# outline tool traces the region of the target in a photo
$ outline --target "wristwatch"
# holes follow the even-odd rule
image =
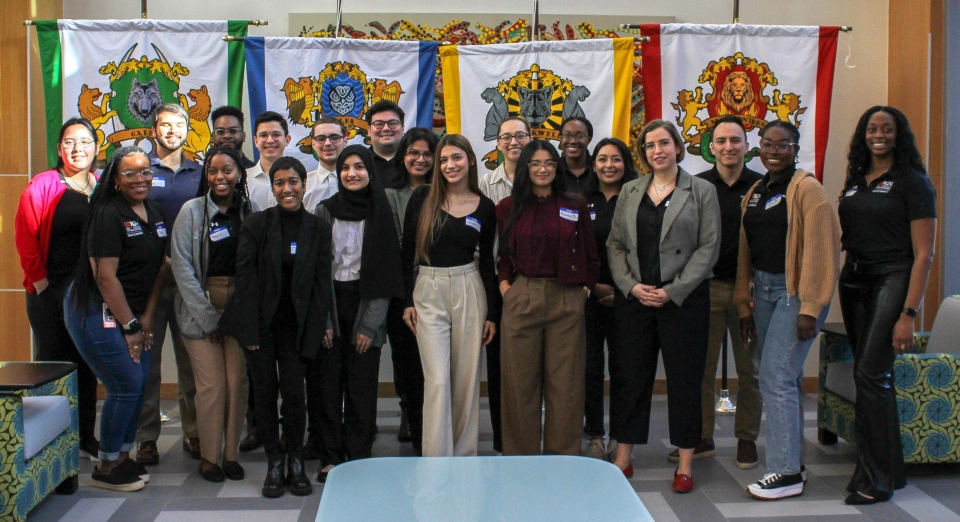
[[[137,318],[135,317],[128,323],[124,325],[121,325],[121,329],[124,335],[135,335],[141,331],[141,325]]]
[[[908,307],[904,307],[901,313],[911,318],[915,318],[919,315],[916,309]]]

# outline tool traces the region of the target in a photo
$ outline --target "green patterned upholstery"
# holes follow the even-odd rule
[[[29,511],[51,492],[63,483],[68,486],[72,483],[73,488],[65,487],[69,491],[75,490],[79,464],[79,454],[77,373],[74,371],[64,377],[35,389],[0,393],[0,520],[25,521]],[[61,395],[68,398],[71,416],[71,425],[52,442],[30,459],[24,459],[24,425],[22,401],[23,397]],[[7,363],[0,363],[1,368]]]

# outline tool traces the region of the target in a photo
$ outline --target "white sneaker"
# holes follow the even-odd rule
[[[603,460],[606,459],[606,454],[602,437],[600,438],[594,438],[590,440],[586,450],[583,455],[590,458]]]
[[[618,445],[616,439],[610,438],[607,444],[606,453],[607,460],[613,463],[616,459]]]

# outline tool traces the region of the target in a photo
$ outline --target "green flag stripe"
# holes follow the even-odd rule
[[[244,73],[244,44],[243,40],[228,42],[228,71],[227,94],[227,103],[232,106],[239,108],[242,106],[242,97]],[[247,36],[248,30],[248,22],[245,20],[228,20],[228,34],[231,36],[238,36],[243,37]]]
[[[58,156],[57,143],[60,128],[63,121],[62,72],[62,56],[58,20],[40,20],[35,22],[37,29],[44,90],[46,131],[47,141],[47,153],[49,165],[56,165]]]

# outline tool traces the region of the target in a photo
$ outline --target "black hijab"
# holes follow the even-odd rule
[[[404,287],[399,243],[391,209],[377,172],[373,157],[368,148],[360,145],[350,145],[343,150],[338,157],[336,165],[338,192],[322,203],[335,219],[346,221],[365,221],[361,255],[360,286],[361,298],[367,300],[381,298],[404,297]],[[350,191],[344,187],[340,173],[346,159],[354,155],[359,156],[367,170],[370,181],[366,187],[357,191]]]

